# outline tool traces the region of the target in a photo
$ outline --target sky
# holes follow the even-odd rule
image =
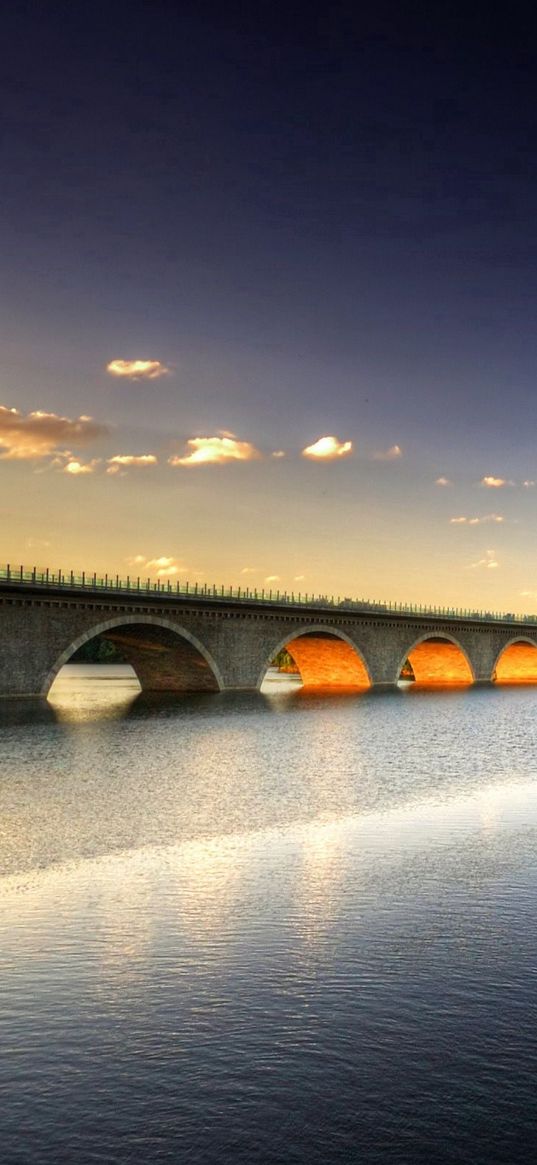
[[[495,12],[490,5],[195,3],[186,2],[21,3],[2,10],[0,247],[2,256],[0,379],[0,560],[11,563],[390,600],[511,611],[537,611],[537,445],[536,441],[537,139],[534,12],[526,3]]]

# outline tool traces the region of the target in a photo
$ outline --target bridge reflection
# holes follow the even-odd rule
[[[432,644],[431,671],[417,669],[420,678],[384,689],[317,682],[308,686],[299,679],[271,670],[260,691],[189,692],[143,691],[130,667],[108,665],[67,665],[59,674],[48,698],[0,701],[0,725],[58,722],[68,724],[99,721],[188,719],[195,712],[219,718],[238,712],[258,711],[262,705],[267,711],[293,713],[321,712],[337,702],[343,704],[356,703],[356,712],[372,700],[398,697],[404,702],[409,694],[425,698],[440,693],[480,696],[480,689],[467,680],[462,683],[454,673],[447,679],[437,672],[437,679],[428,679],[438,662],[435,649],[442,645]],[[537,683],[537,670],[531,675],[522,671],[525,653],[520,651],[507,657],[507,667],[499,668],[502,683],[508,685]],[[515,658],[517,671],[509,671],[509,658]],[[421,651],[422,662],[427,658]]]

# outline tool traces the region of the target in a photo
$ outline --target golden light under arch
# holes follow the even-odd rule
[[[493,682],[503,684],[524,684],[537,683],[537,644],[528,638],[516,637],[502,648],[495,662],[492,674]]]
[[[261,687],[267,671],[273,659],[283,650],[287,651],[296,664],[305,688],[359,690],[363,690],[371,687],[372,681],[368,666],[361,652],[345,633],[328,626],[314,626],[299,629],[276,644],[264,666],[258,680],[257,687]]]
[[[468,686],[476,681],[472,666],[465,650],[455,638],[447,634],[436,636],[428,634],[417,639],[401,658],[398,668],[396,680],[398,680],[406,660],[410,662],[416,683],[425,686]]]

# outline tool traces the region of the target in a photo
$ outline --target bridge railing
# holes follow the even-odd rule
[[[163,599],[202,599],[217,602],[225,600],[272,605],[314,607],[341,611],[402,614],[461,620],[525,623],[537,623],[537,615],[494,612],[458,607],[448,607],[353,598],[266,588],[239,587],[164,579],[128,575],[124,577],[114,574],[34,567],[8,564],[0,564],[0,582],[22,587],[38,587],[105,592],[115,594],[158,596]]]

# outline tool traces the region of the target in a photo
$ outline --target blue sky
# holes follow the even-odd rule
[[[9,47],[4,75],[3,209],[0,227],[4,279],[0,414],[3,558],[125,572],[136,558],[149,570],[226,582],[277,577],[282,586],[340,593],[521,610],[537,608],[535,488],[537,478],[534,309],[536,284],[535,41],[529,6],[516,4],[508,16],[439,6],[426,14],[396,5],[301,7],[171,4],[16,6],[2,14],[3,40]],[[241,443],[252,455],[185,461],[202,440]],[[338,438],[333,457],[306,458],[302,451],[325,435]],[[106,371],[113,360],[126,361],[124,376]],[[144,374],[127,374],[136,360],[148,363]]]

